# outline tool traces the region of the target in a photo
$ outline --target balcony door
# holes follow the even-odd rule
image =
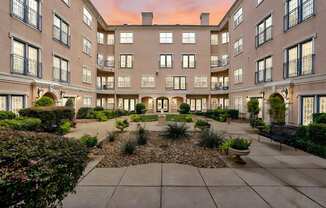
[[[158,98],[157,101],[157,112],[163,112],[161,111],[165,112],[168,112],[169,110],[169,102],[168,98]]]

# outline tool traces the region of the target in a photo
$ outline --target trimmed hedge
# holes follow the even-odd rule
[[[136,107],[136,113],[139,114],[145,114],[146,112],[146,108],[144,103],[137,103],[135,109]]]
[[[77,113],[77,119],[92,119],[96,118],[94,116],[94,108],[88,107],[83,107],[79,109]]]
[[[69,193],[73,191],[86,166],[87,156],[87,148],[78,141],[42,133],[29,133],[1,131],[0,150],[0,201],[1,207],[22,207],[33,208],[56,207]]]
[[[62,121],[66,120],[73,121],[75,116],[75,112],[74,109],[67,107],[57,107],[53,106],[55,107],[38,107],[26,108],[19,111],[20,116],[38,118],[42,121],[41,126],[42,129],[47,132],[55,132],[60,125]]]
[[[0,111],[0,120],[11,119],[15,119],[16,118],[16,114],[10,111]]]
[[[316,113],[318,114],[313,114],[313,122],[319,124],[321,123],[326,124],[326,113]]]
[[[190,105],[186,103],[182,103],[179,108],[179,113],[182,114],[189,114],[190,112]]]
[[[13,119],[1,120],[0,122],[0,126],[3,127],[10,128],[15,130],[28,131],[36,131],[40,130],[41,124],[41,120],[37,118],[30,118],[18,117],[20,118]]]
[[[53,106],[55,103],[53,99],[49,97],[45,96],[43,96],[35,102],[35,107],[40,107]]]

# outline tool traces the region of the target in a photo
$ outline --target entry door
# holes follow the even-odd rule
[[[168,99],[163,98],[161,99],[157,99],[157,112],[161,112],[163,110],[164,112],[168,112],[169,110],[169,103]]]

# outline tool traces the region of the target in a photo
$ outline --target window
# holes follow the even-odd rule
[[[70,6],[70,0],[61,0],[68,6]]]
[[[107,60],[105,62],[105,67],[115,68],[114,67],[115,60],[114,62],[115,59],[114,56],[107,56]]]
[[[19,110],[23,108],[25,108],[25,96],[23,95],[0,95],[0,110],[5,111],[11,111],[15,113],[18,113]]]
[[[211,77],[211,89],[214,90],[228,90],[229,81],[229,77],[223,76],[215,76]]]
[[[120,68],[133,68],[133,55],[122,54],[121,56],[120,54]]]
[[[115,37],[114,34],[108,34],[107,37],[107,44],[110,45],[114,45],[115,41]]]
[[[219,40],[218,40],[219,38],[218,34],[211,34],[211,45],[218,45]]]
[[[234,109],[238,110],[240,113],[243,112],[243,101],[241,96],[235,96],[234,99]]]
[[[313,16],[315,13],[315,0],[286,0],[285,3],[285,9],[284,26],[284,30],[286,31],[298,24]]]
[[[225,66],[229,64],[229,55],[225,54],[223,56],[222,54],[221,61],[221,66]]]
[[[118,87],[121,88],[127,88],[131,87],[131,81],[129,76],[122,76],[118,77]]]
[[[241,68],[234,71],[234,81],[235,83],[239,83],[243,81],[243,69]]]
[[[160,57],[160,68],[172,68],[172,54],[161,54]]]
[[[218,56],[211,56],[211,67],[218,67],[219,65],[219,60]]]
[[[104,34],[99,32],[97,32],[97,43],[102,44],[104,44]]]
[[[182,68],[185,69],[195,68],[196,66],[195,55],[182,55]]]
[[[106,98],[102,97],[104,98],[98,98],[97,101],[97,105],[98,107],[102,107],[106,109],[112,110],[114,109],[115,101],[114,103],[114,98]]]
[[[53,24],[53,35],[54,39],[62,43],[67,46],[69,45],[70,39],[70,26],[63,20],[57,15],[54,15]]]
[[[166,77],[166,88],[170,88],[176,90],[186,90],[186,77],[182,76],[174,76],[169,77]]]
[[[272,81],[272,57],[269,57],[262,59],[258,61],[257,62],[255,75],[256,79],[256,83],[268,82]]]
[[[83,39],[83,52],[87,54],[87,55],[91,55],[92,44],[88,39],[84,38]]]
[[[92,15],[91,14],[88,9],[87,10],[84,6],[83,11],[83,21],[86,25],[91,26],[93,19]]]
[[[42,21],[42,17],[40,13],[40,1],[38,0],[12,0],[11,14],[15,17],[19,19],[29,25],[40,30],[41,30]]]
[[[194,87],[197,88],[207,88],[208,86],[208,81],[207,77],[203,76],[195,76],[194,81]]]
[[[83,101],[84,108],[85,107],[91,107],[92,105],[92,97],[90,96],[84,96]]]
[[[314,108],[314,97],[303,97],[302,100],[302,124],[304,125],[308,125],[312,122],[313,118]]]
[[[173,43],[173,33],[160,33],[160,43]]]
[[[237,27],[243,20],[243,9],[241,8],[239,8],[235,13],[233,16],[233,19],[234,27]]]
[[[318,99],[319,99],[318,102],[318,113],[326,113],[326,96],[319,96]]]
[[[88,83],[92,83],[92,72],[87,66],[83,66],[82,78],[83,82]]]
[[[129,98],[119,98],[118,101],[118,108],[121,109],[125,110],[126,111],[133,111],[135,110],[135,106],[137,102],[137,99]]]
[[[265,43],[266,42],[272,39],[272,16],[270,16],[266,18],[261,22],[257,25],[256,30],[256,47],[258,47]]]
[[[37,48],[33,46],[23,42],[14,39],[12,43],[11,66],[11,72],[14,73],[33,76],[36,76],[40,78],[42,77],[42,70],[40,60],[40,50]]]
[[[102,54],[98,54],[97,57],[97,64],[99,67],[103,67],[104,65],[104,56]]]
[[[53,77],[55,81],[65,82],[69,82],[70,80],[70,73],[68,65],[68,61],[58,56],[53,56]]]
[[[120,33],[120,43],[123,44],[133,43],[133,33]]]
[[[287,49],[286,48],[285,55],[284,72],[285,78],[300,76],[310,74],[312,74],[314,69],[314,45],[313,40],[309,40],[309,41],[304,42]]]
[[[236,55],[240,54],[243,50],[243,40],[241,37],[239,40],[234,43],[234,51],[235,55]]]
[[[107,90],[114,89],[114,77],[112,76],[106,76],[108,77],[104,76],[100,76],[98,77],[97,78],[97,89],[102,90]]]
[[[196,42],[196,34],[194,33],[183,33],[182,36],[182,43],[191,44],[197,43]]]
[[[257,0],[257,5],[259,5],[265,0]]]
[[[205,98],[189,98],[187,99],[187,103],[190,107],[190,110],[193,112],[200,111],[198,112],[203,111],[207,111],[207,99]]]
[[[229,32],[223,32],[222,35],[222,44],[230,43],[229,42]]]
[[[155,77],[153,76],[143,76],[141,80],[141,87],[144,88],[154,88],[155,86]]]

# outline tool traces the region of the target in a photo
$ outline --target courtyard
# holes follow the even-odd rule
[[[70,208],[75,207],[109,207],[138,207],[143,208],[176,207],[208,207],[228,207],[232,208],[241,207],[270,207],[295,208],[326,207],[326,160],[320,158],[285,145],[280,152],[278,143],[272,142],[266,138],[258,139],[258,135],[251,128],[248,123],[239,122],[223,123],[208,119],[212,129],[218,131],[223,131],[228,134],[244,137],[252,140],[250,155],[242,157],[246,164],[242,165],[235,163],[226,156],[221,154],[220,159],[224,162],[225,166],[221,168],[201,168],[188,165],[172,163],[149,163],[117,168],[104,168],[98,166],[105,156],[97,155],[88,165],[76,189],[76,194],[70,194],[63,202],[64,207]],[[75,129],[66,136],[78,138],[84,134],[97,135],[99,141],[103,140],[108,131],[114,131],[114,120],[103,122],[95,122],[79,123]],[[166,124],[156,120],[145,124],[146,131],[161,132]],[[126,132],[135,131],[138,123],[131,123]],[[189,129],[195,132],[194,123],[188,123]]]

